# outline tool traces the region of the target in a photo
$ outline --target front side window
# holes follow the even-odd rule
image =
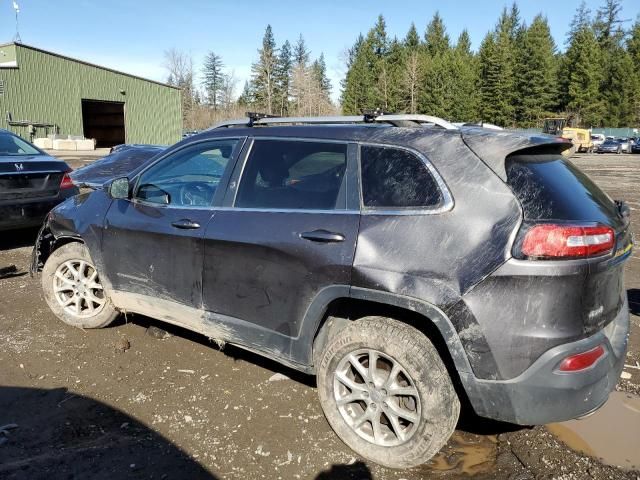
[[[0,155],[16,156],[33,155],[39,155],[41,152],[27,142],[23,140],[19,137],[11,134],[0,133]]]
[[[177,206],[211,206],[220,181],[239,141],[235,139],[229,139],[200,143],[180,150],[164,158],[143,173],[139,180],[135,198],[146,202]]]
[[[361,170],[363,203],[364,207],[377,208],[414,208],[437,207],[443,202],[443,195],[436,181],[424,162],[414,154],[405,150],[391,147],[361,146]]]
[[[255,140],[241,179],[235,203],[235,207],[248,208],[323,210],[344,209],[344,201],[338,200],[346,169],[347,155],[347,144],[304,141],[278,140]]]

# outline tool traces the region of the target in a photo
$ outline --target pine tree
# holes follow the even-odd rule
[[[291,78],[293,65],[291,47],[289,41],[285,41],[280,50],[274,76],[275,91],[274,95],[277,101],[276,110],[280,116],[284,116],[288,113],[291,93]]]
[[[301,33],[295,45],[293,55],[293,59],[294,65],[299,66],[306,67],[309,61],[310,54],[306,46],[306,43]]]
[[[635,93],[635,80],[633,76],[634,68],[630,57],[625,50],[623,45],[625,33],[621,26],[622,21],[619,17],[622,10],[621,0],[606,0],[605,4],[598,10],[593,26],[594,31],[602,53],[602,72],[600,90],[603,94],[605,105],[604,123],[609,126],[628,126],[633,119],[633,109],[630,97]]]
[[[450,40],[439,12],[436,12],[430,23],[428,25],[424,36],[425,40],[426,50],[430,56],[434,56],[437,54],[443,54],[449,50],[450,46]]]
[[[322,93],[328,98],[330,98],[331,90],[331,82],[327,76],[325,59],[323,53],[321,53],[320,57],[314,61],[312,69],[315,79],[319,86]]]
[[[412,22],[409,30],[404,40],[404,46],[410,49],[414,49],[420,45],[420,38],[414,23]]]
[[[632,64],[634,67],[634,76],[635,80],[634,91],[630,99],[633,117],[632,124],[636,125],[640,124],[640,15],[632,27],[627,42],[627,51],[631,59]]]
[[[602,70],[601,66],[602,58],[600,47],[591,24],[588,12],[585,8],[579,7],[568,38],[568,47],[562,62],[560,77],[567,79],[561,84],[562,96],[567,101],[563,105],[568,112],[577,115],[583,125],[592,126],[599,126],[603,125],[604,104],[600,90],[602,78]]]
[[[249,81],[245,81],[244,87],[242,92],[237,101],[238,105],[242,107],[251,107],[254,103]]]
[[[204,86],[207,102],[213,107],[214,111],[218,109],[223,83],[223,70],[224,66],[221,57],[212,51],[210,51],[205,57],[203,70],[204,82]]]
[[[342,97],[342,106],[344,114],[359,114],[365,109],[377,108],[384,104],[384,87],[387,70],[385,55],[387,55],[388,43],[384,18],[379,16],[375,26],[370,30],[364,39],[359,38],[350,51],[348,62],[350,66],[345,79]]]
[[[537,15],[530,26],[522,30],[520,43],[517,47],[518,51],[517,80],[517,115],[518,123],[522,126],[531,127],[540,125],[542,119],[555,107],[554,102],[557,96],[555,80],[556,76],[555,46],[546,18],[541,15]]]
[[[275,110],[275,91],[276,89],[275,78],[278,61],[276,45],[271,26],[268,24],[262,42],[262,47],[258,51],[259,58],[257,62],[252,65],[252,87],[254,102],[267,113],[272,114]]]
[[[519,14],[514,4],[510,12],[504,9],[494,32],[488,33],[481,45],[480,52],[480,66],[481,114],[482,120],[504,126],[512,126],[516,123],[515,110],[516,97],[515,62],[517,52],[516,41],[521,27],[519,23]]]
[[[458,39],[455,47],[452,53],[452,75],[456,97],[451,107],[449,119],[456,121],[469,122],[480,120],[478,110],[479,105],[478,86],[478,79],[479,75],[477,57],[471,52],[471,42],[467,30],[463,30]]]
[[[397,76],[397,80],[400,87],[397,110],[405,110],[412,114],[417,113],[419,91],[422,84],[422,76],[423,72],[420,48],[420,38],[414,23],[412,23],[403,42],[403,47],[399,61]]]

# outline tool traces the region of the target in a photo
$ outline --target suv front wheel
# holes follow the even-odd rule
[[[118,316],[118,312],[113,306],[105,292],[98,272],[92,261],[87,248],[84,244],[74,242],[66,244],[52,252],[45,264],[42,271],[42,286],[46,302],[57,317],[69,325],[81,328],[99,328],[107,326]]]
[[[357,453],[374,462],[393,468],[407,468],[427,462],[441,449],[453,433],[459,416],[460,404],[447,370],[436,349],[426,336],[411,326],[383,317],[368,317],[351,323],[330,339],[324,350],[317,355],[317,381],[320,401],[327,420],[340,438]]]

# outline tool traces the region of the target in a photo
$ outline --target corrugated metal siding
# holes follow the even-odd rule
[[[126,138],[127,143],[171,144],[181,139],[182,121],[180,91],[170,87],[66,59],[18,45],[17,49],[18,69],[0,69],[0,80],[4,80],[5,93],[0,99],[0,125],[28,138],[28,134],[25,127],[9,127],[6,122],[6,112],[11,112],[14,120],[26,120],[57,124],[61,134],[83,135],[81,100],[85,99],[124,102]],[[38,135],[44,136],[44,131],[39,130]],[[121,89],[127,93],[121,94]]]

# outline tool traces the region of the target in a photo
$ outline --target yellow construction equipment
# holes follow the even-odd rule
[[[543,133],[558,136],[571,140],[573,147],[564,153],[567,157],[576,152],[593,152],[593,144],[591,138],[591,129],[578,128],[575,116],[570,116],[565,117],[547,118],[544,120]]]

